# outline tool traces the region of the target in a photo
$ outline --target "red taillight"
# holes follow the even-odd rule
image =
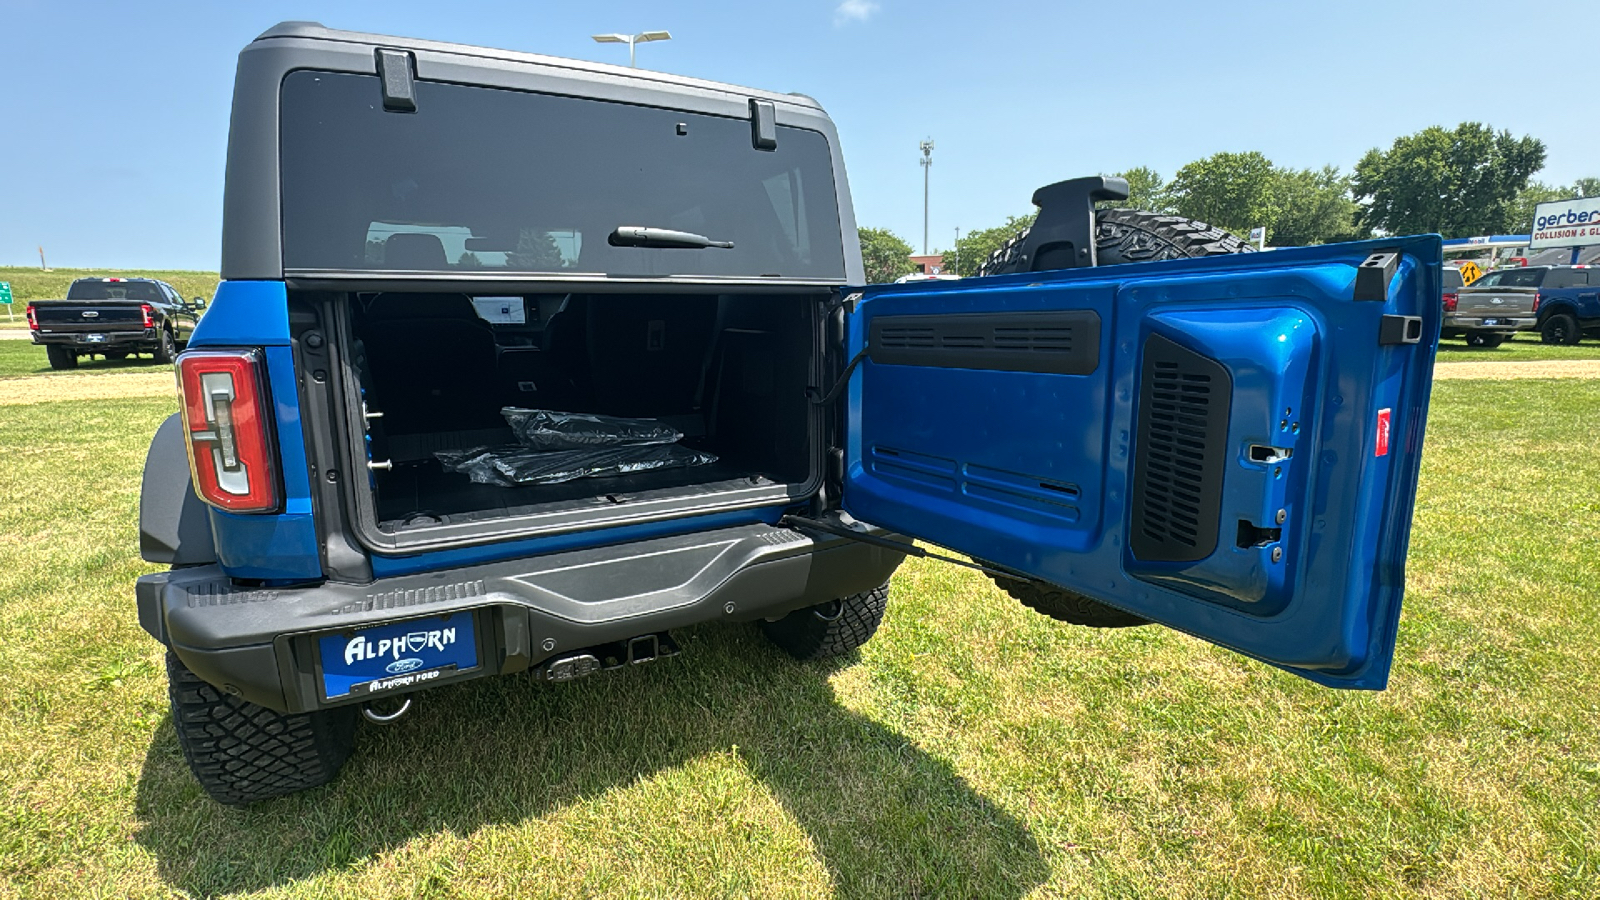
[[[182,354],[176,363],[193,483],[201,500],[230,512],[263,512],[278,508],[277,471],[270,441],[268,402],[261,388],[260,352],[252,351],[200,351]]]
[[[1532,312],[1537,313],[1542,302],[1542,292],[1535,292],[1532,308]]]
[[[1448,292],[1443,294],[1443,308],[1445,312],[1455,312],[1459,301],[1459,294],[1456,292]]]
[[[39,331],[35,306],[29,304],[26,309],[26,316],[29,329],[33,331]]]
[[[141,304],[141,310],[143,317],[143,328],[154,328],[153,310],[150,304]]]

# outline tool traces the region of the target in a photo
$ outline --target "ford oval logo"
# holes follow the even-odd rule
[[[397,660],[387,665],[384,669],[390,674],[400,674],[412,671],[422,667],[425,663],[421,659],[412,657]]]
[[[83,311],[81,315],[85,318],[95,318],[99,316],[99,312],[90,310],[91,311]]]

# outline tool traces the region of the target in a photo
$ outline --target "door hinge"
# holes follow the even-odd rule
[[[376,51],[376,65],[381,82],[383,110],[391,112],[413,112],[417,110],[413,70],[413,57],[410,52],[378,47]]]
[[[830,522],[793,515],[784,515],[779,520],[777,524],[804,532],[814,532],[857,541],[894,550],[917,558],[937,560],[1022,582],[1031,582],[1033,578],[1019,573],[926,550],[908,541],[901,541],[855,530],[841,523]]]

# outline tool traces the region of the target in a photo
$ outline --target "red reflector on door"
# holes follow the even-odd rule
[[[1391,408],[1380,409],[1377,415],[1376,428],[1375,456],[1386,456],[1389,451],[1391,426]]]

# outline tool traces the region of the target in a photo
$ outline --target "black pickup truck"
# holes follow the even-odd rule
[[[100,356],[109,360],[120,360],[137,353],[149,353],[157,363],[170,364],[178,349],[186,346],[205,302],[198,297],[186,302],[174,287],[155,279],[110,277],[76,279],[63,300],[32,301],[26,310],[33,343],[45,346],[52,369],[75,369],[80,356]]]

